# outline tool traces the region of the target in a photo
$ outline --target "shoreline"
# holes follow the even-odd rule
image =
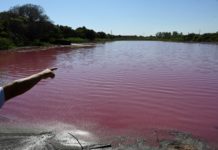
[[[159,130],[155,130],[155,134],[151,140],[148,135],[146,136],[138,136],[116,135],[110,135],[106,136],[100,135],[87,129],[83,129],[79,127],[73,125],[65,124],[60,124],[62,129],[52,123],[48,123],[37,126],[29,124],[23,126],[23,124],[9,125],[11,124],[0,124],[1,128],[0,135],[0,147],[4,149],[23,149],[26,147],[30,147],[41,150],[45,148],[50,147],[53,149],[61,148],[62,149],[73,149],[77,150],[81,149],[81,145],[77,142],[80,141],[86,150],[91,147],[108,145],[109,149],[112,150],[140,149],[161,150],[166,150],[164,149],[173,150],[215,150],[216,146],[200,138],[195,136],[190,133],[182,132],[174,130],[165,130],[163,131]],[[14,142],[10,143],[12,138]],[[9,144],[5,144],[6,141]]]
[[[78,48],[86,48],[93,47],[97,44],[95,43],[79,43],[81,44],[75,43],[70,44],[72,45],[57,45],[41,46],[29,46],[17,47],[10,49],[8,49],[0,50],[0,52],[24,52],[37,51],[48,50],[52,49],[67,48],[73,48],[71,49]]]
[[[179,43],[196,44],[205,44],[218,45],[218,42],[201,42],[185,41],[175,41],[159,40],[111,40],[113,41],[109,40],[111,41],[105,41],[90,43],[71,43],[71,45],[56,45],[40,46],[28,46],[16,47],[9,49],[4,49],[0,50],[0,52],[22,52],[37,51],[53,49],[64,48],[73,48],[71,49],[78,48],[89,48],[93,47],[98,43],[112,42],[119,41],[142,41],[149,42],[147,41],[160,42],[164,42],[175,43]]]

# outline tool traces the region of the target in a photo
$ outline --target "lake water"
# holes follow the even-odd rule
[[[152,137],[148,133],[155,130],[176,130],[190,133],[207,141],[214,144],[218,142],[218,45],[208,44],[153,42],[124,41],[126,42],[114,42],[102,44],[98,44],[92,48],[69,49],[65,48],[41,51],[21,52],[0,52],[0,86],[11,81],[37,72],[49,67],[58,67],[55,79],[42,81],[29,92],[12,100],[4,105],[0,112],[1,123],[6,122],[10,124],[25,123],[37,125],[47,124],[58,125],[62,124],[73,125],[101,136],[113,136],[126,135]]]

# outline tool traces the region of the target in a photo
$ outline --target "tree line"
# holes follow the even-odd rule
[[[202,34],[190,33],[186,35],[183,35],[183,33],[180,33],[176,31],[172,32],[173,33],[169,32],[158,32],[155,36],[151,36],[144,38],[147,40],[153,40],[164,41],[168,41],[185,42],[218,42],[218,32],[214,33],[208,33]]]
[[[115,40],[150,40],[173,41],[181,41],[188,42],[186,41],[201,42],[218,42],[218,32],[214,33],[209,33],[201,35],[192,33],[187,35],[183,35],[182,33],[174,32],[159,32],[154,36],[150,36],[146,37],[133,35],[128,36],[107,34],[104,32],[96,32],[92,29],[88,29],[85,27],[80,27],[76,29],[72,29],[70,26],[56,25],[54,24],[45,13],[42,7],[38,5],[28,4],[20,6],[15,6],[9,9],[8,11],[0,12],[0,49],[9,49],[14,47],[27,46],[40,46],[54,44],[68,45],[74,42],[87,42]]]
[[[88,29],[85,27],[80,27],[75,30],[68,26],[59,25],[55,25],[44,12],[43,8],[41,6],[30,4],[26,4],[21,6],[15,6],[9,9],[8,11],[0,12],[0,49],[8,49],[13,47],[24,46],[31,46],[35,45],[37,46],[53,44],[69,44],[72,42],[85,42],[94,41],[97,39],[112,39],[113,37],[112,35],[101,32],[95,32],[94,30]]]

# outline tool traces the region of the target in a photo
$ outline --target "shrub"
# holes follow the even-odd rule
[[[9,39],[5,38],[1,38],[0,36],[0,50],[9,49],[14,47],[14,43]]]

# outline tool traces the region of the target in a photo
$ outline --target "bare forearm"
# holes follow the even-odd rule
[[[29,90],[35,85],[42,79],[42,77],[40,73],[33,75],[26,78],[21,79],[17,80],[16,80],[10,84],[7,85],[2,88],[4,88],[5,98],[6,101],[14,97],[24,93]]]
[[[10,84],[7,85],[3,87],[6,101],[14,97],[22,94],[29,90],[37,84],[40,80],[50,78],[54,78],[55,74],[52,72],[58,68],[53,68],[51,69],[47,69],[43,71],[36,74],[32,75],[28,77],[17,80],[16,80]]]

